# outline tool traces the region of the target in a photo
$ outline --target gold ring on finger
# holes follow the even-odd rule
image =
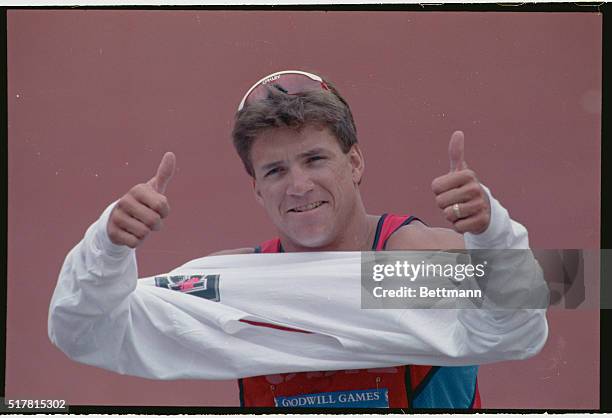
[[[458,203],[454,203],[452,207],[454,213],[457,219],[461,219],[462,218],[460,208]]]

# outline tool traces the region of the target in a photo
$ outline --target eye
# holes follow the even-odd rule
[[[327,159],[324,156],[316,155],[308,158],[307,161],[309,163],[314,162],[320,160],[322,160]]]
[[[267,177],[272,176],[281,172],[282,170],[282,168],[280,167],[275,167],[265,173],[264,177]]]

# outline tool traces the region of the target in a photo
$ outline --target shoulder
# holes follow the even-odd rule
[[[420,222],[416,221],[402,227],[393,233],[387,240],[386,250],[437,250],[464,249],[465,247],[463,236],[453,230],[445,228],[437,228],[429,227]]]
[[[243,248],[224,250],[219,251],[206,255],[209,256],[229,255],[242,254],[250,254],[255,252],[255,249],[250,247],[246,247],[248,248]]]

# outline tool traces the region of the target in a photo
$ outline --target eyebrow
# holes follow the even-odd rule
[[[317,147],[312,149],[299,154],[298,153],[298,158],[307,158],[319,154],[325,154],[326,152],[325,148]],[[260,169],[262,171],[267,171],[276,167],[283,164],[283,160],[274,161],[263,165]]]

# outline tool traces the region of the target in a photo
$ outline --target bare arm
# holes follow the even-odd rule
[[[223,250],[215,252],[208,254],[208,256],[232,255],[239,254],[251,254],[255,252],[255,249],[251,247],[246,247],[244,248],[239,248],[235,249]]]
[[[450,229],[444,228],[435,228],[429,227],[419,222],[414,222],[401,228],[390,237],[387,242],[387,250],[446,250],[465,249],[465,244],[462,235]]]

